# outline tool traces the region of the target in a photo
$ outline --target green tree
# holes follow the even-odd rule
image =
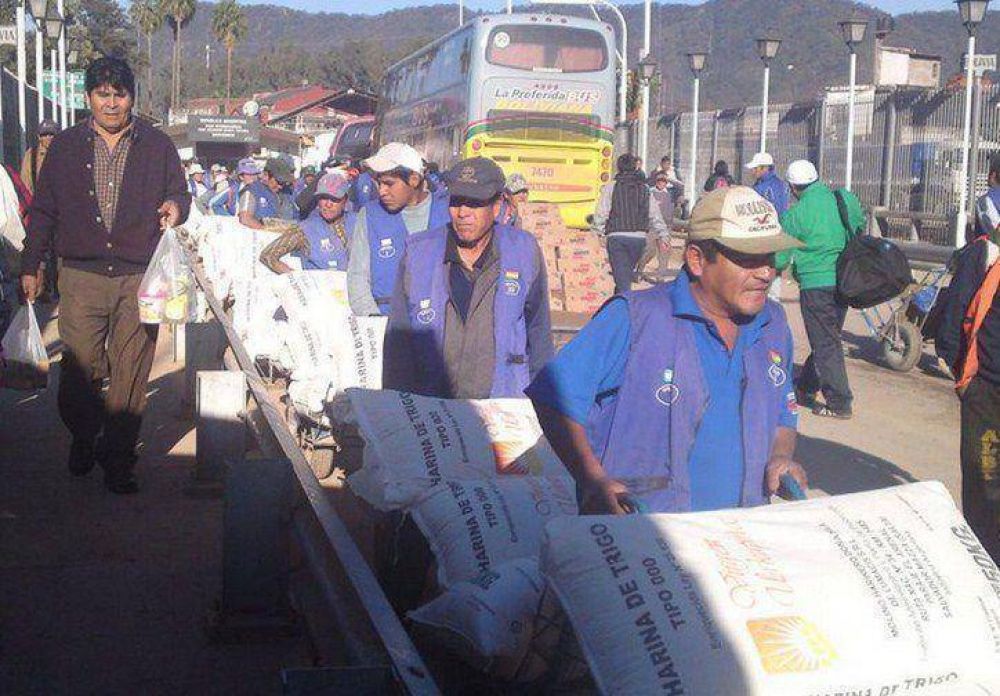
[[[162,26],[164,19],[159,0],[132,0],[129,10],[129,17],[145,38],[147,49],[146,63],[147,71],[147,81],[145,90],[147,111],[151,112],[154,104],[153,79],[152,37]]]
[[[212,31],[216,39],[223,44],[226,50],[227,61],[226,84],[226,114],[230,111],[231,88],[232,82],[232,55],[236,44],[246,37],[247,29],[247,23],[245,15],[236,0],[223,0],[216,5],[212,19]]]
[[[162,0],[162,11],[174,30],[173,61],[173,73],[170,105],[172,109],[176,109],[180,100],[181,72],[181,30],[183,25],[191,19],[195,12],[196,6],[196,0]]]

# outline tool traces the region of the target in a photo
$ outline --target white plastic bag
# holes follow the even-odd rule
[[[13,318],[2,340],[2,354],[3,372],[0,386],[18,390],[34,390],[46,388],[48,384],[49,362],[46,349],[32,304],[30,303],[21,307]]]
[[[163,233],[139,286],[138,298],[140,321],[145,324],[183,324],[197,320],[197,301],[194,277],[182,247],[173,228],[169,228]]]

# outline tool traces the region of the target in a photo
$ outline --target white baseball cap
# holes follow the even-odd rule
[[[754,169],[758,167],[766,166],[770,167],[774,166],[774,161],[772,156],[765,152],[757,152],[750,162],[745,165],[745,169]]]
[[[819,178],[816,168],[812,163],[806,160],[796,160],[791,163],[788,168],[786,178],[789,184],[797,186],[804,186],[816,182]]]
[[[377,174],[391,171],[400,168],[404,168],[417,173],[423,174],[425,165],[422,155],[412,147],[406,144],[398,142],[393,142],[382,146],[375,155],[365,160],[364,164],[373,172]]]
[[[688,239],[694,241],[714,240],[720,244],[737,252],[748,254],[767,254],[804,246],[800,241],[782,231],[777,212],[772,204],[751,188],[742,186],[733,186],[715,190],[701,197],[691,214]]]
[[[191,165],[189,169],[189,174],[194,175],[192,174],[204,173],[205,171],[201,164],[196,162]]]

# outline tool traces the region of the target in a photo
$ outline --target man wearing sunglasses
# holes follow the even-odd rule
[[[409,238],[393,295],[385,344],[383,387],[443,398],[491,398],[523,396],[523,390],[553,354],[546,271],[538,244],[529,233],[496,222],[506,181],[500,168],[492,161],[480,157],[459,161],[445,177],[449,188],[449,223]]]
[[[682,274],[672,283],[612,298],[527,388],[549,441],[576,480],[583,514],[620,514],[642,508],[651,512],[683,512],[761,505],[777,490],[782,476],[789,474],[803,487],[807,484],[802,468],[793,460],[796,438],[796,408],[792,377],[792,338],[782,307],[766,297],[775,274],[774,253],[802,245],[782,232],[774,206],[748,187],[729,187],[705,194],[692,212]]]

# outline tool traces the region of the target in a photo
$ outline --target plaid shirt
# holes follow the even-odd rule
[[[134,135],[134,128],[130,123],[114,148],[110,150],[104,140],[99,134],[94,139],[94,186],[103,225],[107,231],[111,231],[118,205],[119,197],[127,159]]]

